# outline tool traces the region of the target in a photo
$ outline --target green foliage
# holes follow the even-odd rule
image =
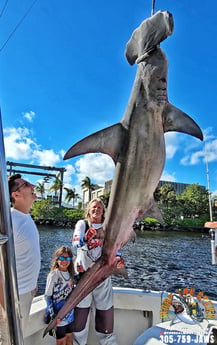
[[[76,222],[80,219],[84,218],[84,211],[82,210],[69,209],[64,207],[56,207],[51,200],[47,199],[42,199],[44,200],[39,200],[34,202],[31,212],[31,215],[36,219],[51,219],[65,221]]]
[[[159,223],[159,221],[157,219],[149,217],[147,217],[143,219],[143,222],[148,223],[150,225],[154,225]]]
[[[69,221],[76,222],[80,219],[84,218],[84,212],[83,210],[79,210],[71,209],[64,208],[63,213],[65,217]]]
[[[193,184],[186,187],[186,188],[179,198],[182,204],[183,208],[183,215],[185,216],[192,217],[204,215],[208,215],[209,211],[209,207],[208,194],[207,190],[197,184]]]
[[[192,218],[185,218],[182,220],[176,220],[176,222],[175,224],[180,226],[189,227],[204,227],[205,222],[207,221],[207,217],[205,216],[200,216],[202,217]]]
[[[196,184],[189,185],[184,191],[181,195],[177,195],[171,184],[168,183],[163,185],[156,191],[155,195],[155,199],[162,214],[164,220],[168,225],[177,224],[182,217],[187,218],[186,222],[190,224],[189,218],[194,219],[193,223],[196,224],[197,223],[202,224],[204,218],[205,220],[209,219],[209,209],[208,192],[203,187]],[[184,227],[185,226],[182,220],[181,223]],[[200,222],[199,219],[202,219]]]
[[[42,200],[35,201],[32,208],[31,213],[32,216],[37,219],[46,219],[53,218],[53,204],[51,200],[46,199],[42,199]]]

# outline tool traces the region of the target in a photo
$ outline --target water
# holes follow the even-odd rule
[[[198,233],[175,232],[153,231],[145,232],[142,236],[138,236],[134,243],[130,242],[124,247],[122,252],[126,265],[128,273],[128,278],[116,276],[112,276],[113,286],[139,288],[147,290],[168,291],[174,292],[176,289],[188,287],[193,288],[197,291],[203,291],[210,299],[217,300],[217,267],[211,264],[210,236]],[[63,245],[71,246],[72,229],[57,229],[53,227],[47,227],[39,226],[42,257],[42,266],[39,278],[39,289],[38,294],[43,294],[45,289],[46,277],[50,269],[53,254],[56,249]]]

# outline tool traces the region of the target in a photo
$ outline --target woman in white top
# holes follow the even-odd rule
[[[111,280],[111,277],[108,277],[78,304],[75,309],[74,337],[79,345],[86,345],[88,336],[88,321],[89,310],[93,301],[96,309],[95,324],[96,334],[100,345],[117,345],[116,339],[113,333],[114,321],[113,296]],[[85,220],[79,220],[76,224],[72,242],[74,248],[77,248],[77,256],[75,262],[75,272],[81,275],[102,255],[102,247],[104,239],[104,233],[102,225],[104,220],[104,214],[105,212],[104,205],[101,199],[94,199],[90,201],[87,210]]]

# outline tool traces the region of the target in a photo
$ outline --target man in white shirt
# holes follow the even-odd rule
[[[8,177],[10,199],[12,206],[11,211],[13,234],[14,239],[15,255],[19,297],[22,322],[23,335],[25,336],[28,325],[29,314],[33,297],[37,290],[37,282],[39,274],[41,261],[39,237],[39,233],[35,224],[29,213],[33,203],[38,198],[34,192],[34,185],[22,179],[20,174],[16,174]]]

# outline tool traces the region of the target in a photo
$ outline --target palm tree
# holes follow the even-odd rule
[[[103,202],[106,208],[107,208],[109,201],[110,196],[110,192],[106,193],[100,196],[100,198]]]
[[[81,185],[82,189],[87,189],[89,192],[88,197],[88,201],[92,200],[91,199],[91,192],[93,189],[93,183],[92,185],[91,180],[87,175],[82,181]],[[84,197],[83,200],[84,202]]]
[[[61,190],[62,186],[62,180],[60,178],[60,174],[58,174],[55,178],[53,185],[49,188],[50,191],[54,191],[55,196],[57,196],[57,192]]]
[[[71,189],[66,187],[63,188],[65,189],[67,193],[65,197],[65,200],[69,203],[73,198],[73,209],[74,207],[74,202],[77,201],[78,198],[80,198],[79,194],[77,194],[75,188]]]
[[[42,200],[45,192],[44,180],[43,182],[38,182],[38,183],[35,188],[35,191],[38,193],[40,193],[41,197]]]

